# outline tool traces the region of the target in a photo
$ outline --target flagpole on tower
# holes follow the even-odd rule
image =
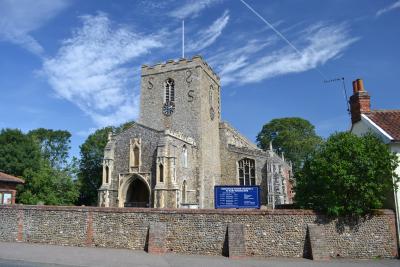
[[[184,41],[185,43],[184,34],[184,20],[182,20],[182,58],[185,58]]]

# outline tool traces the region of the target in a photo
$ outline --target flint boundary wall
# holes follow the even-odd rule
[[[332,220],[326,216],[307,210],[205,210],[116,208],[74,207],[28,206],[0,206],[0,241],[42,243],[61,245],[139,249],[147,249],[149,236],[149,226],[162,222],[165,226],[165,251],[189,254],[225,255],[228,244],[228,224],[242,224],[244,229],[245,256],[278,257],[307,257],[311,251],[308,225],[316,226],[323,232],[326,240],[325,248],[330,257],[371,258],[379,257],[392,258],[397,256],[396,230],[394,213],[389,210],[378,210],[369,218],[357,222],[344,218]]]

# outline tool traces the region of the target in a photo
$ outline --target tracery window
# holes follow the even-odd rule
[[[174,81],[173,79],[169,78],[165,81],[165,103],[174,102],[175,98]]]
[[[239,184],[242,185],[255,185],[255,161],[252,159],[245,158],[245,159],[240,160],[238,164],[239,180]]]

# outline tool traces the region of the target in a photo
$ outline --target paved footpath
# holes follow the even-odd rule
[[[238,260],[234,260],[218,256],[197,256],[168,253],[164,255],[152,255],[142,251],[122,249],[91,248],[83,247],[70,247],[38,244],[16,243],[10,243],[0,242],[0,267],[50,267],[85,266],[127,266],[150,267],[179,267],[183,266],[196,267],[196,266],[217,267],[255,266],[297,267],[310,266],[333,267],[390,266],[400,266],[400,260],[383,260],[379,259],[375,260],[333,260],[326,262],[315,262],[310,260],[302,259],[250,258]]]

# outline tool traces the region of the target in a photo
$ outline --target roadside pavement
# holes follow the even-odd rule
[[[52,245],[20,243],[12,243],[0,242],[0,267],[56,267],[79,266],[127,266],[150,267],[181,267],[185,266],[194,267],[199,266],[214,267],[226,267],[247,266],[256,267],[260,266],[289,267],[318,266],[325,267],[347,267],[376,266],[381,267],[385,266],[389,267],[400,266],[400,260],[379,259],[373,260],[350,260],[344,259],[321,262],[317,262],[305,259],[281,258],[250,258],[235,260],[220,256],[206,256],[186,255],[170,253],[163,255],[155,255],[149,254],[143,251],[123,249],[95,248],[58,246]]]

